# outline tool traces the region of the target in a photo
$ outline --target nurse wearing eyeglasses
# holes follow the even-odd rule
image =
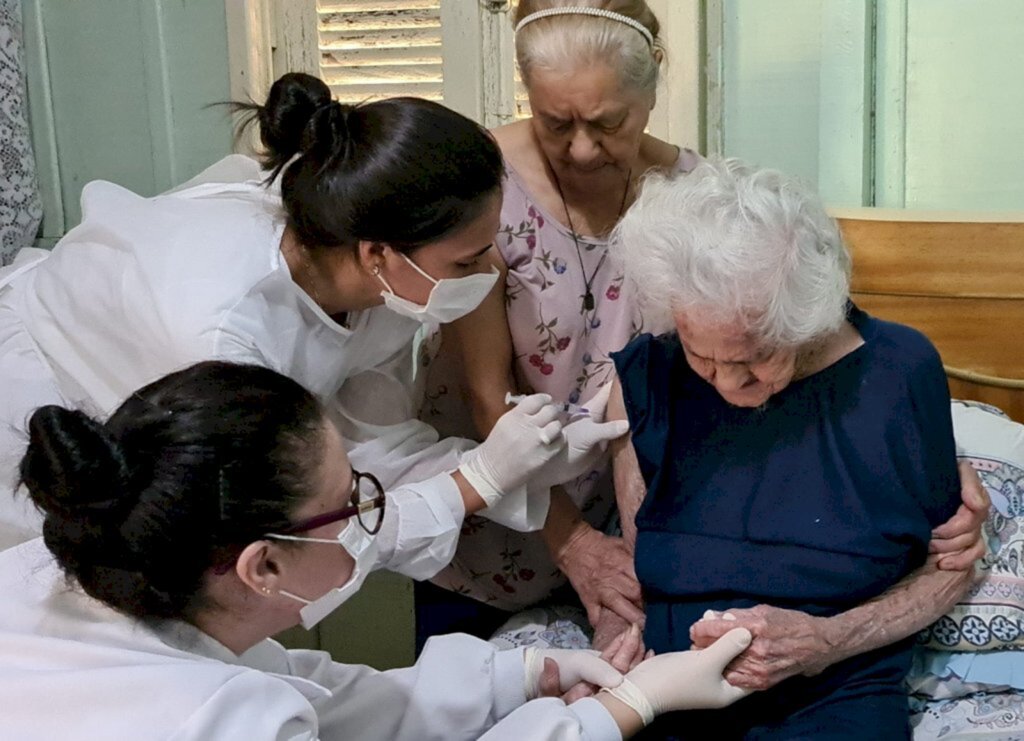
[[[311,627],[355,593],[374,563],[375,535],[389,502],[375,476],[352,470],[339,435],[318,400],[294,381],[260,366],[204,361],[136,391],[103,425],[79,411],[51,405],[37,410],[29,421],[30,443],[19,472],[32,502],[43,514],[43,536],[0,554],[0,726],[3,738],[89,740],[134,738],[206,741],[213,739],[277,740],[566,739],[618,739],[632,734],[659,713],[684,708],[723,706],[745,694],[723,681],[723,667],[751,641],[747,630],[736,631],[706,650],[666,654],[643,661],[625,677],[590,651],[501,650],[465,634],[433,638],[415,667],[384,672],[336,663],[325,652],[286,650],[269,637],[298,623]],[[588,687],[607,689],[566,704]]]

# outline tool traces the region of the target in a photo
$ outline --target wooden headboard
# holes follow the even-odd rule
[[[833,209],[853,258],[852,289],[853,300],[872,315],[913,326],[925,333],[937,347],[945,364],[953,397],[980,401],[999,406],[1017,421],[1024,422],[1024,213],[1006,215],[921,212],[867,208],[861,209]]]

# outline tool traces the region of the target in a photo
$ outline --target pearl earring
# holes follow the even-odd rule
[[[272,594],[271,590],[268,586],[264,586],[260,589],[264,594],[268,596]]]

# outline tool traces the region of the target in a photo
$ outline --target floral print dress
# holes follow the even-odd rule
[[[614,268],[606,239],[578,235],[579,255],[570,230],[536,203],[516,171],[506,162],[506,179],[497,245],[507,265],[506,305],[513,346],[515,379],[520,393],[545,392],[557,400],[584,405],[614,374],[609,354],[620,349],[635,335],[647,330],[621,273]],[[465,520],[455,560],[433,579],[434,583],[509,611],[542,601],[567,581],[553,562],[539,533],[519,533],[473,515]],[[444,434],[477,437],[460,390],[464,380],[457,360],[435,334],[422,345],[420,361],[426,372],[426,400],[420,416]],[[599,466],[563,487],[591,525],[603,528],[615,504],[606,457]],[[674,168],[678,172],[690,172],[700,159],[691,150],[682,150]],[[586,281],[591,278],[592,308],[585,304]]]

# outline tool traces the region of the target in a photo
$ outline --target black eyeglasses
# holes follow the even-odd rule
[[[378,532],[382,524],[386,501],[384,488],[374,475],[353,470],[352,475],[351,504],[338,510],[311,517],[278,532],[284,535],[290,535],[309,531],[325,525],[355,517],[366,532],[372,535]]]

